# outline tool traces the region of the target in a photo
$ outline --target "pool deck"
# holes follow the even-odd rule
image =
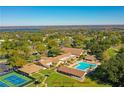
[[[92,64],[100,65],[102,63],[98,62],[95,62],[84,60],[83,59],[81,60],[69,65],[69,67],[73,67],[79,64],[77,63],[79,62],[86,62]]]
[[[82,62],[86,62],[92,64],[100,65],[102,64],[98,61],[97,61],[93,62],[95,61],[90,61],[82,59],[83,60],[79,60]]]
[[[83,59],[79,61],[77,61],[74,63],[69,65],[68,67],[74,68],[74,67],[78,65],[78,62],[86,62],[92,64],[96,64],[96,67],[95,67],[91,69],[86,68],[88,69],[85,70],[81,70],[81,71],[85,71],[87,73],[92,71],[96,68],[97,68],[97,66],[101,64],[101,63],[97,61],[96,62],[88,61]]]
[[[73,67],[77,65],[77,62],[74,63],[69,66],[69,67]]]

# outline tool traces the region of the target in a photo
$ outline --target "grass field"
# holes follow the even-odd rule
[[[59,73],[52,70],[44,70],[36,74],[31,75],[35,78],[38,79],[40,79],[42,81],[44,78],[43,73],[45,75],[49,75],[49,76],[46,81],[48,87],[110,87],[110,85],[99,84],[94,81],[93,82],[90,78],[86,77],[84,80],[84,82],[79,82],[78,80],[71,78]],[[28,87],[33,87],[36,85],[33,84]],[[39,87],[43,85],[39,84],[38,87],[39,85]]]
[[[12,73],[6,74],[6,75],[0,76],[0,82],[3,83],[6,85],[10,87],[18,87],[23,85],[31,81],[31,80],[30,78],[24,76],[17,73],[16,72],[11,72]],[[14,78],[13,76],[17,77],[18,80],[16,80],[16,78]],[[11,80],[7,78],[11,78]],[[0,87],[2,87],[2,85],[0,85]],[[14,83],[16,83],[15,85]],[[13,81],[11,82],[11,81]],[[10,81],[9,80],[10,80]],[[16,82],[15,82],[16,81]]]

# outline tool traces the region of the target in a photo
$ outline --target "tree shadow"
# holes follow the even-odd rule
[[[96,73],[95,75],[96,71],[92,71],[90,72],[85,76],[87,77],[91,79],[91,80],[97,82],[95,83],[107,85],[109,84],[107,83],[102,80],[97,76],[96,77]]]

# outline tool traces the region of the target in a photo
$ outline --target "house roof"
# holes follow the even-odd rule
[[[39,60],[41,61],[39,62],[42,63],[46,64],[50,62],[53,62],[54,61],[54,57],[48,57],[44,59]]]
[[[45,66],[46,66],[46,64],[53,62],[55,63],[61,60],[64,61],[66,61],[71,58],[75,57],[75,55],[73,55],[70,53],[66,53],[55,57],[49,57],[41,58],[40,63],[41,64]]]
[[[63,51],[65,51],[65,53],[61,55],[59,55],[55,57],[47,57],[41,58],[40,62],[39,63],[45,66],[47,66],[45,65],[51,62],[55,62],[55,63],[61,60],[64,61],[65,61],[78,55],[79,56],[83,50],[82,49],[70,48],[62,48]]]
[[[61,49],[65,52],[68,53],[69,53],[69,52],[73,54],[74,55],[80,56],[81,53],[85,51],[85,50],[74,48],[67,48],[65,47]]]
[[[95,60],[96,60],[96,57],[92,55],[93,56],[88,55],[90,56],[86,56],[85,59],[88,60],[92,60],[90,61]]]
[[[67,59],[71,58],[72,54],[70,53],[67,53],[60,55],[54,58],[57,60],[69,60]]]
[[[48,67],[47,64],[48,64],[55,61],[55,58],[53,57],[48,57],[50,58],[47,57],[45,58],[40,60],[39,63],[46,67]]]
[[[85,73],[86,72],[75,69],[64,66],[61,66],[56,70],[67,74],[70,74],[76,76],[81,77],[85,75]]]
[[[23,67],[19,69],[19,70],[28,74],[31,74],[37,72],[42,69],[42,67],[34,64],[32,63],[30,63],[23,66]]]

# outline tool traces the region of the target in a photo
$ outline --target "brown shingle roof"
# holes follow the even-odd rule
[[[48,57],[50,58],[41,59],[39,63],[44,66],[47,67],[48,67],[47,64],[48,64],[55,61],[55,58],[53,57]]]
[[[72,58],[72,54],[70,53],[66,53],[55,57],[47,57],[40,60],[40,64],[44,65],[45,67],[46,65],[47,64],[51,62],[54,62],[55,63],[62,59],[69,60],[67,59]]]
[[[60,66],[57,70],[59,72],[66,73],[64,74],[69,74],[75,76],[80,77],[80,78],[86,74],[84,73],[86,72],[75,69],[64,66]]]
[[[45,65],[51,62],[57,62],[62,59],[64,60],[68,60],[70,58],[74,57],[74,55],[78,55],[79,56],[82,52],[83,50],[82,49],[70,48],[62,48],[63,51],[65,51],[65,53],[56,57],[51,57],[47,58],[49,57],[41,58],[40,63],[45,66],[47,66]]]
[[[37,72],[42,69],[42,67],[34,64],[32,63],[30,63],[23,66],[23,67],[19,69],[19,70],[28,74],[31,74]]]
[[[67,53],[69,53],[69,52],[73,54],[74,55],[80,56],[81,53],[85,51],[85,50],[74,48],[64,48],[66,47],[62,48],[63,51]]]
[[[54,61],[54,57],[48,57],[50,58],[42,59],[41,58],[40,63],[46,64],[50,62],[53,62]]]
[[[91,55],[85,57],[86,60],[90,60],[91,61],[96,60],[96,57],[94,56],[89,56]]]
[[[54,58],[57,62],[58,59],[58,61],[63,58],[68,57],[72,55],[71,53],[67,53],[60,55]]]

